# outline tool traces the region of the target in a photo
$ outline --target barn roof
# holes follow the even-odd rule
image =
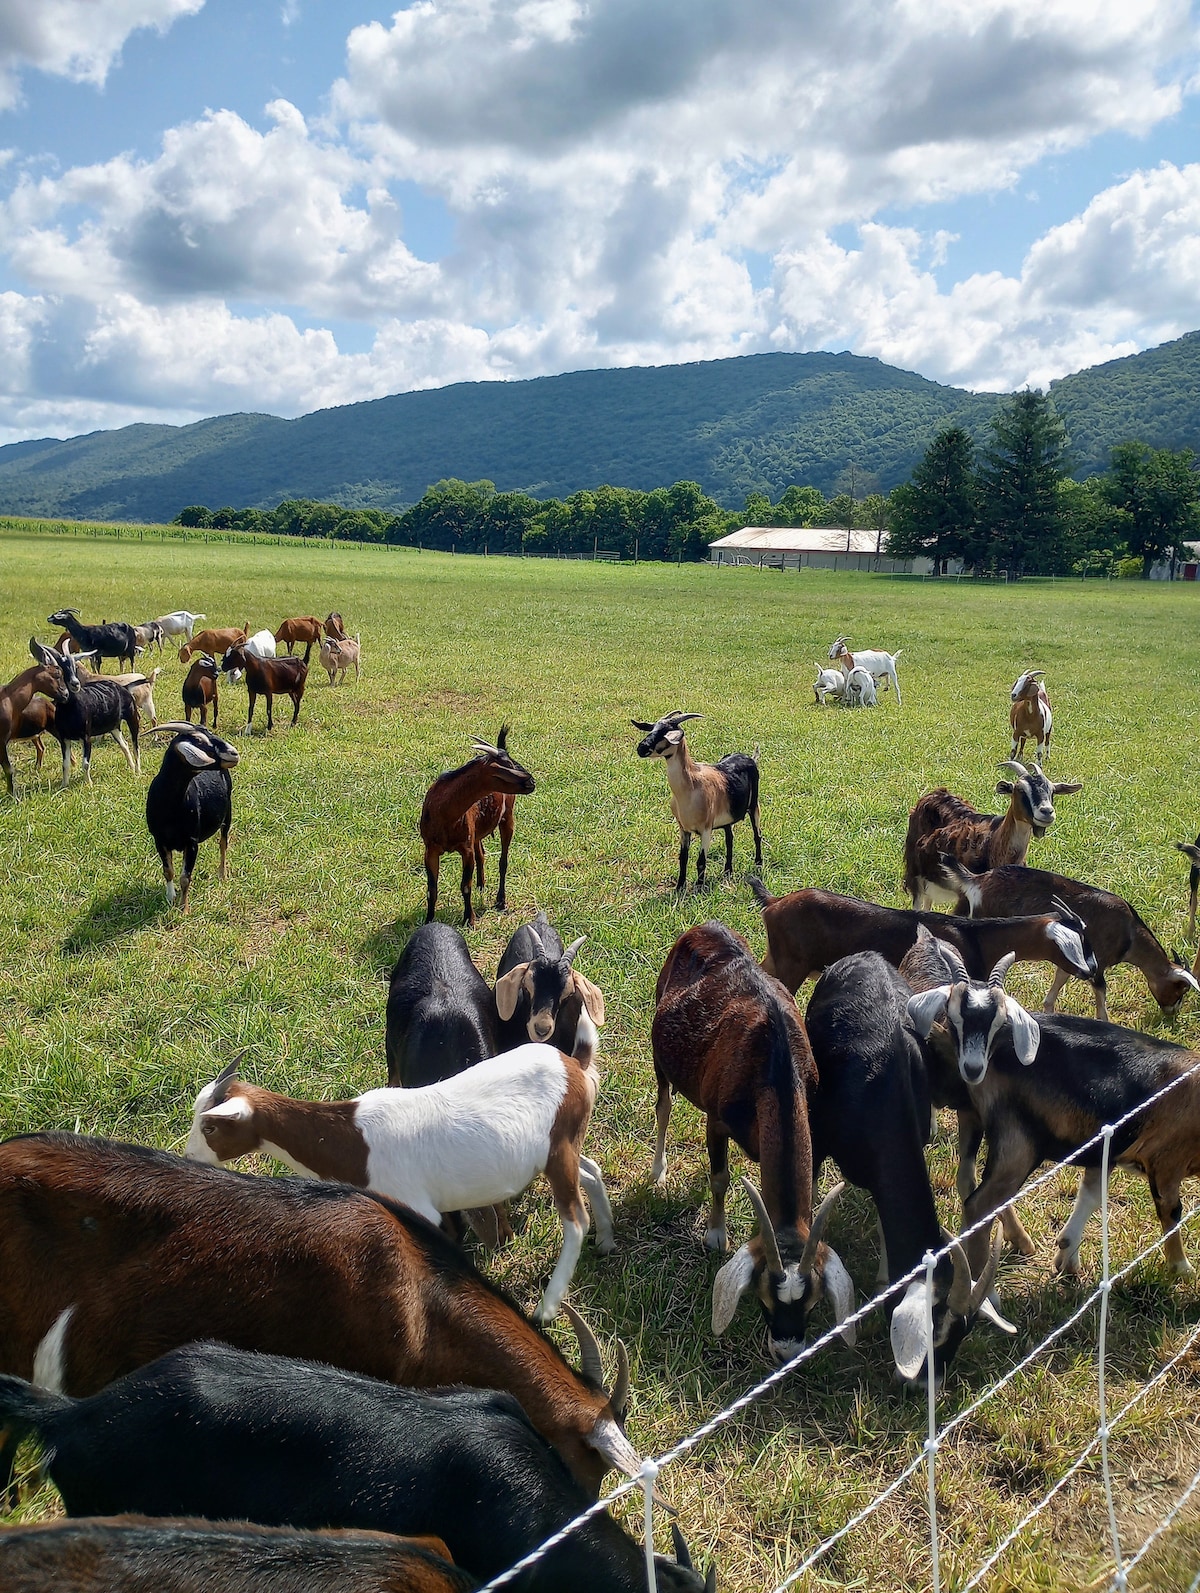
[[[881,534],[873,529],[856,529],[848,532],[842,527],[745,527],[712,542],[710,548],[747,552],[823,553],[853,553],[874,555],[885,550],[879,546]]]

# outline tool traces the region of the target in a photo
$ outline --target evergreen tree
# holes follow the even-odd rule
[[[1008,570],[1010,577],[1058,572],[1066,568],[1059,486],[1064,474],[1068,436],[1049,395],[1030,389],[1018,393],[999,408],[989,424],[994,441],[984,452],[980,474],[981,543],[976,552],[976,561],[987,567]]]
[[[970,435],[960,426],[949,426],[938,432],[915,468],[910,481],[894,490],[890,500],[890,531],[887,548],[892,557],[906,558],[927,554],[939,565],[943,559],[965,557],[975,546],[978,507],[978,492],[974,466],[974,446]]]

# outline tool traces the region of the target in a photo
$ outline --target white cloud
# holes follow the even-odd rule
[[[163,32],[179,18],[199,12],[205,0],[0,0],[0,109],[11,107],[19,97],[19,74],[23,68],[32,67],[81,82],[102,84],[127,37],[139,28],[154,27]]]

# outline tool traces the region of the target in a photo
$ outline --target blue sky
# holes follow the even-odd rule
[[[601,365],[658,364],[775,349],[853,349],[958,385],[996,390],[1037,382],[1200,328],[1200,163],[1196,16],[1178,0],[847,0],[836,9],[813,0],[424,0],[398,10],[327,0],[0,0],[0,441],[252,408],[285,414],[458,380],[509,379]]]

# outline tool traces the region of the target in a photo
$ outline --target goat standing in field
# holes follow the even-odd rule
[[[871,675],[873,682],[882,682],[882,689],[887,690],[889,684],[895,689],[897,705],[903,706],[896,669],[896,661],[901,655],[902,649],[893,655],[879,650],[851,652],[848,645],[849,637],[839,636],[829,650],[829,659],[839,664],[847,678],[857,668],[862,668]]]
[[[156,734],[172,733],[174,737],[147,791],[146,808],[147,825],[162,863],[168,903],[176,901],[173,853],[182,854],[179,900],[180,911],[186,910],[188,893],[200,843],[220,832],[219,878],[226,879],[228,841],[232,818],[232,782],[230,771],[240,761],[237,749],[205,728],[173,723],[156,727]]]
[[[52,732],[61,747],[63,771],[62,789],[68,785],[72,742],[82,742],[84,772],[87,783],[91,784],[90,764],[93,738],[109,733],[121,748],[132,771],[140,774],[140,752],[138,742],[140,727],[138,707],[128,688],[108,679],[81,680],[78,665],[79,655],[55,653],[31,637],[31,654],[52,673],[49,691],[56,709]],[[122,723],[129,731],[133,746],[132,752],[121,734]]]
[[[227,648],[222,660],[221,671],[229,676],[240,670],[245,673],[248,693],[246,733],[250,734],[254,709],[259,695],[266,697],[267,731],[273,729],[273,701],[276,694],[289,696],[293,703],[293,727],[297,722],[307,677],[307,663],[294,657],[260,658],[250,651],[244,639]]]
[[[315,616],[302,616],[285,619],[274,634],[274,639],[277,645],[286,645],[289,657],[293,654],[296,643],[305,644],[304,661],[306,665],[310,662],[312,646],[321,642],[323,630],[323,622]]]
[[[1010,757],[1014,761],[1023,757],[1026,742],[1033,739],[1036,743],[1035,765],[1040,766],[1048,757],[1052,727],[1052,716],[1050,700],[1041,679],[1045,672],[1038,670],[1023,673],[1014,684],[1011,694],[1010,720],[1013,736]]]
[[[14,780],[9,750],[10,742],[31,737],[38,752],[38,769],[42,761],[39,735],[46,730],[52,734],[53,703],[45,703],[52,713],[46,715],[38,705],[57,694],[61,676],[56,665],[42,660],[35,652],[36,663],[0,688],[0,765],[3,769],[10,798],[14,793]],[[27,716],[29,729],[23,729]]]
[[[504,910],[508,855],[514,827],[514,807],[516,794],[531,794],[535,789],[534,777],[511,757],[507,750],[508,724],[501,726],[496,747],[475,739],[476,755],[469,763],[440,775],[428,789],[423,804],[418,828],[425,848],[424,864],[427,880],[427,923],[433,919],[437,901],[441,854],[452,850],[459,853],[463,863],[461,889],[464,906],[464,924],[474,927],[476,921],[472,899],[472,877],[475,873],[480,890],[484,887],[484,840],[499,828],[501,844],[496,910]]]
[[[104,658],[114,658],[126,663],[129,669],[133,668],[137,642],[134,627],[126,622],[109,622],[93,625],[80,623],[76,609],[62,609],[48,616],[48,623],[61,625],[72,638],[74,653],[95,654],[98,666],[102,670]]]
[[[633,727],[647,732],[637,748],[637,756],[663,758],[671,790],[671,807],[681,833],[677,890],[682,893],[686,888],[687,864],[692,835],[699,835],[700,849],[696,871],[697,890],[704,886],[708,855],[714,829],[722,828],[725,836],[725,876],[732,876],[733,824],[748,816],[755,840],[755,870],[762,871],[762,848],[760,822],[758,754],[730,753],[714,765],[697,763],[689,754],[682,725],[687,720],[702,718],[702,714],[673,711],[652,724],[632,719]]]

